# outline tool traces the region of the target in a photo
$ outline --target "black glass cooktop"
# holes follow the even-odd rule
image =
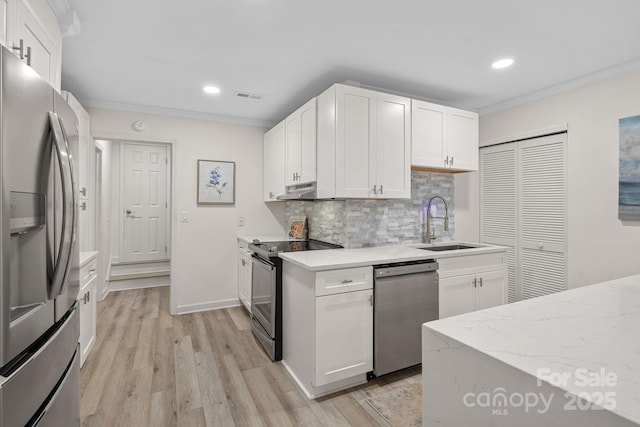
[[[256,252],[266,255],[276,255],[280,252],[290,252],[314,250],[335,249],[342,248],[342,246],[316,240],[310,239],[308,240],[282,241],[253,243],[249,245],[249,248]]]

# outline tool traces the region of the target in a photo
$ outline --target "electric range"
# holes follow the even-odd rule
[[[253,252],[252,257],[251,323],[253,333],[259,343],[274,362],[282,359],[282,261],[278,254],[284,252],[292,252],[312,250],[340,249],[342,246],[316,240],[304,240],[261,242],[255,240],[247,246]]]

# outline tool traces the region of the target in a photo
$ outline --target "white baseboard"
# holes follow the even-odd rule
[[[240,306],[241,304],[239,298],[233,298],[231,299],[205,302],[201,303],[190,304],[180,305],[176,307],[176,315],[184,314],[219,309]]]
[[[357,375],[357,376],[341,380],[333,383],[318,387],[311,386],[311,391],[302,383],[298,377],[290,368],[284,359],[281,362],[287,372],[300,389],[306,396],[307,398],[312,400],[340,391],[353,387],[367,383],[366,374]]]

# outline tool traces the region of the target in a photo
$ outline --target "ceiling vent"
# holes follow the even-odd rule
[[[248,92],[237,92],[233,95],[241,98],[245,98],[257,100],[261,100],[262,99],[262,95],[257,94]]]

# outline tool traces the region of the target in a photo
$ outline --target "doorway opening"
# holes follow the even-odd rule
[[[100,202],[104,208],[96,212],[108,213],[111,220],[109,227],[104,224],[103,218],[96,218],[96,224],[103,224],[100,243],[106,247],[105,240],[109,240],[110,255],[105,264],[109,266],[107,277],[109,291],[171,285],[171,271],[170,257],[171,233],[171,144],[151,141],[111,140],[104,141],[110,145],[110,173],[105,173],[105,159],[102,155],[101,180],[109,179],[110,194]]]

